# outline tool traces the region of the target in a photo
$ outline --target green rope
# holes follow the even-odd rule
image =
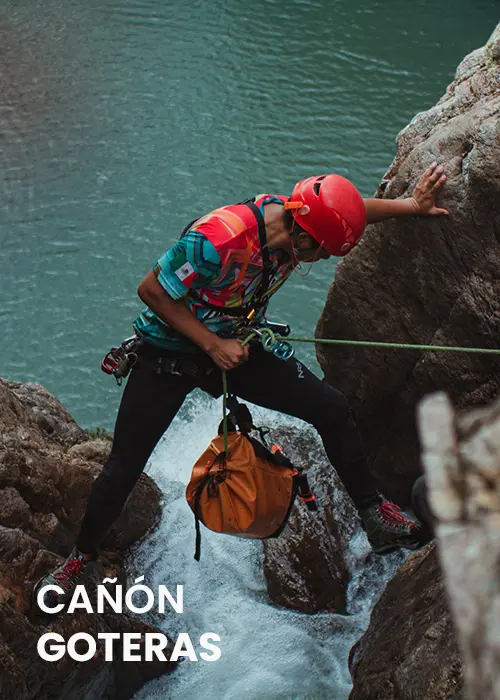
[[[223,431],[224,449],[227,457],[228,451],[228,443],[227,420],[226,412],[227,398],[227,393],[228,395],[227,386],[227,374],[225,368],[222,371],[223,398]]]
[[[275,333],[269,328],[264,327],[258,329],[258,333],[255,331],[251,331],[247,337],[242,341],[241,346],[243,347],[250,342],[253,338],[258,338],[266,349],[271,349],[282,338],[279,336],[277,337]]]
[[[419,344],[338,339],[312,338],[304,338],[289,336],[285,337],[277,336],[269,328],[260,328],[260,334],[252,332],[241,342],[242,348],[254,338],[259,338],[266,350],[272,350],[276,343],[283,341],[292,342],[318,343],[336,345],[351,345],[355,346],[413,350],[438,351],[491,354],[500,355],[500,349],[486,348],[471,348],[456,346],[446,346]],[[226,417],[228,391],[227,386],[227,375],[226,370],[222,370],[223,400],[223,429],[224,449],[227,455],[228,447],[227,416]]]
[[[364,347],[374,347],[379,348],[451,352],[474,353],[500,355],[500,349],[433,345],[354,340],[315,338],[305,338],[289,336],[285,337],[277,336],[269,328],[260,328],[258,333],[251,331],[241,344],[242,348],[253,339],[258,338],[266,350],[272,350],[275,345],[281,341],[330,344],[331,345],[348,345]],[[228,447],[226,407],[227,403],[227,375],[226,370],[222,370],[223,398],[223,426],[224,448],[227,454]]]
[[[290,336],[285,337],[277,336],[269,329],[264,327],[259,329],[260,335],[252,331],[242,342],[242,347],[255,338],[259,338],[264,346],[268,350],[272,350],[275,344],[281,341],[294,342],[317,343],[336,345],[349,345],[365,347],[373,347],[393,349],[421,350],[428,351],[441,351],[471,353],[493,354],[496,355],[500,354],[500,349],[486,348],[475,348],[455,346],[446,346],[422,344],[354,340],[340,339],[310,338],[305,338]]]
[[[500,349],[484,348],[470,348],[454,346],[446,346],[385,342],[351,340],[337,339],[311,338],[290,337],[286,337],[286,341],[297,342],[304,342],[343,345],[351,345],[369,347],[376,347],[400,349],[418,350],[441,351],[492,354],[500,354]]]

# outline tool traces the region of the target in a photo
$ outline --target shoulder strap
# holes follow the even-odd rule
[[[269,283],[271,263],[268,249],[265,224],[264,218],[259,208],[255,203],[255,199],[254,198],[241,202],[249,207],[258,222],[258,233],[263,262],[263,272],[259,288],[256,293],[256,305],[260,305],[269,287]]]

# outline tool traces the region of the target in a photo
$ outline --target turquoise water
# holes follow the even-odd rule
[[[334,170],[351,178],[366,196],[370,196],[394,155],[395,136],[416,112],[430,107],[444,91],[463,55],[486,42],[498,19],[497,0],[468,2],[334,1],[229,0],[212,2],[77,0],[4,0],[0,9],[2,71],[0,77],[0,136],[3,204],[0,216],[0,313],[3,335],[0,375],[11,379],[40,381],[57,395],[82,425],[112,427],[120,393],[99,369],[100,359],[109,346],[130,333],[130,323],[142,306],[135,291],[144,274],[190,219],[211,209],[262,191],[289,193],[297,178]],[[273,317],[292,323],[295,332],[311,335],[333,275],[332,262],[322,263],[305,279],[294,276],[273,302]],[[312,347],[298,347],[298,356],[315,364]]]

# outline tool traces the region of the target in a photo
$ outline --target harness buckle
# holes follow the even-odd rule
[[[175,358],[170,365],[169,371],[169,375],[170,374],[178,376],[183,376],[182,370],[181,372],[180,369],[181,362],[179,358]]]

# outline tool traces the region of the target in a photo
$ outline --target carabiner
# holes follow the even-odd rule
[[[122,358],[123,358],[124,354],[121,348],[114,347],[106,354],[101,363],[101,367],[102,371],[108,374],[114,374],[116,368]]]

